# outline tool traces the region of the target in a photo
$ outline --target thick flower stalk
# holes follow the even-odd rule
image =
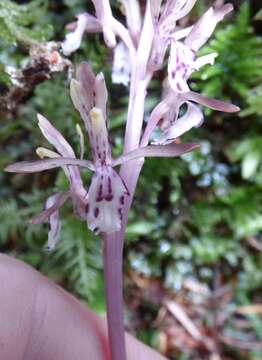
[[[126,17],[126,27],[113,16],[109,0],[94,0],[95,16],[87,13],[79,14],[76,23],[70,24],[70,32],[60,46],[65,55],[69,55],[80,47],[84,33],[102,32],[106,46],[114,49],[112,81],[130,87],[130,92],[123,150],[123,154],[117,158],[112,157],[107,125],[107,91],[103,74],[95,75],[87,63],[83,63],[77,68],[76,79],[71,80],[70,91],[73,104],[83,120],[91,151],[91,160],[83,160],[84,146],[84,137],[79,125],[77,129],[80,139],[81,155],[78,160],[72,148],[60,133],[44,116],[38,115],[40,130],[56,151],[39,147],[36,152],[43,160],[15,163],[5,169],[10,172],[33,172],[62,167],[70,185],[68,191],[53,194],[47,199],[44,210],[32,220],[33,224],[49,220],[48,248],[53,249],[59,239],[59,209],[67,199],[71,199],[75,215],[86,222],[88,228],[102,236],[104,249],[104,266],[107,312],[109,341],[112,360],[126,360],[122,306],[122,257],[125,229],[137,182],[145,157],[172,157],[179,156],[196,148],[197,144],[182,144],[179,138],[193,127],[200,127],[205,119],[198,104],[204,105],[218,111],[234,112],[240,110],[236,106],[213,99],[207,98],[190,90],[190,75],[203,66],[212,65],[217,54],[198,57],[197,52],[210,37],[217,23],[223,19],[226,14],[232,10],[232,6],[228,4],[217,9],[210,8],[195,25],[184,29],[179,28],[179,20],[189,13],[197,0],[190,0],[147,0],[144,16],[138,0],[122,0],[122,10]],[[166,53],[168,53],[167,77],[164,82],[162,99],[152,111],[144,127],[145,113],[144,105],[148,86],[156,71],[163,68]],[[93,172],[91,183],[88,189],[81,179],[81,168],[86,168]],[[186,105],[187,111],[181,116],[181,105]],[[154,129],[160,128],[160,135],[154,137]]]

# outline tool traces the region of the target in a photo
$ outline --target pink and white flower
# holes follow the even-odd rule
[[[123,208],[129,193],[128,188],[114,167],[134,159],[146,157],[175,157],[192,150],[198,146],[194,144],[151,145],[142,147],[113,159],[111,153],[111,147],[109,143],[106,116],[107,91],[103,74],[95,75],[87,63],[83,63],[78,67],[76,79],[71,80],[70,92],[73,103],[83,120],[89,139],[92,156],[92,160],[77,159],[73,149],[58,130],[42,115],[38,115],[38,124],[45,138],[55,147],[56,151],[38,147],[37,152],[41,158],[48,157],[48,159],[33,161],[24,161],[7,166],[6,171],[28,173],[46,170],[62,166],[69,183],[69,191],[56,193],[47,200],[44,211],[34,218],[31,222],[38,223],[48,220],[50,224],[50,229],[48,237],[48,248],[53,249],[59,238],[60,225],[58,211],[67,199],[71,198],[74,208],[75,215],[82,220],[86,220],[88,228],[95,232],[111,234],[121,229]],[[81,178],[80,168],[86,168],[93,172],[90,186],[87,192]]]

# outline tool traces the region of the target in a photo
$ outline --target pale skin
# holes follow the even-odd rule
[[[0,253],[0,359],[13,360],[89,360],[109,360],[108,344],[106,333],[106,322],[83,305],[78,300],[35,270],[31,267],[22,262]],[[129,335],[126,335],[127,355],[127,360],[165,360],[165,358]]]

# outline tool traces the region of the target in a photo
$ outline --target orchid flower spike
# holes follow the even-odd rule
[[[170,144],[186,132],[192,128],[201,126],[203,122],[203,116],[202,111],[192,102],[195,102],[215,110],[227,112],[236,112],[240,110],[237,106],[214,99],[210,99],[194,92],[190,90],[187,81],[192,73],[207,64],[213,64],[217,54],[213,53],[197,58],[196,54],[200,47],[204,45],[213,32],[218,22],[222,20],[233,8],[231,4],[227,4],[217,9],[211,8],[199,19],[195,25],[185,29],[180,30],[176,30],[176,21],[186,15],[192,8],[196,1],[194,0],[167,0],[161,8],[161,0],[152,0],[151,7],[152,16],[155,28],[155,33],[149,65],[152,72],[162,66],[163,61],[166,49],[170,44],[170,51],[168,65],[168,77],[164,84],[163,100],[158,104],[151,114],[141,141],[141,145],[146,145],[150,139],[150,135],[156,126],[160,125],[162,133],[158,138],[154,139],[153,144]],[[181,108],[185,104],[187,109],[183,116],[180,116]],[[186,38],[183,42],[180,39]]]
[[[233,10],[233,6],[231,4],[227,4],[217,9],[211,7],[198,21],[192,28],[183,42],[177,40],[176,34],[170,37],[171,46],[170,47],[170,53],[168,65],[168,74],[170,86],[178,93],[182,93],[190,91],[187,81],[192,73],[207,64],[213,65],[217,54],[213,53],[199,57],[196,56],[196,52],[204,45],[212,34],[218,22],[222,20],[226,14]]]
[[[47,199],[44,211],[30,221],[33,223],[41,223],[49,220],[50,228],[48,239],[48,248],[53,249],[59,238],[60,225],[59,218],[59,209],[69,197],[72,201],[75,215],[82,220],[86,221],[89,229],[97,233],[113,233],[120,230],[122,224],[123,208],[126,200],[129,195],[129,191],[123,180],[114,167],[134,159],[148,157],[174,157],[179,156],[196,148],[198,144],[180,144],[144,146],[113,159],[111,153],[111,147],[109,142],[107,124],[107,112],[106,108],[108,95],[103,74],[95,75],[87,63],[81,63],[77,70],[76,79],[71,80],[70,91],[72,102],[83,120],[88,136],[92,157],[92,161],[76,158],[75,153],[71,146],[57,129],[42,115],[38,115],[38,124],[42,133],[56,151],[44,148],[38,148],[37,153],[41,160],[20,162],[7,166],[6,171],[11,172],[31,173],[55,168],[62,167],[69,182],[69,191],[59,192],[52,195]],[[87,192],[81,178],[80,168],[86,168],[93,172],[90,186]],[[78,125],[77,130],[80,140],[81,154],[83,154],[83,135]]]
[[[189,32],[191,28],[187,28],[182,30],[176,30],[176,24],[178,20],[186,16],[191,10],[195,4],[197,0],[168,0],[161,6],[163,0],[151,0],[151,7],[152,19],[154,26],[154,40],[150,58],[149,67],[153,70],[157,70],[161,68],[164,59],[165,53],[170,43],[170,38],[173,37],[179,39],[185,37]]]

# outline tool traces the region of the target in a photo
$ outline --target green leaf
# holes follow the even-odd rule
[[[261,161],[262,154],[261,154],[258,152],[249,152],[244,158],[242,164],[242,171],[241,171],[243,179],[248,179],[252,177],[257,171],[259,165]]]

